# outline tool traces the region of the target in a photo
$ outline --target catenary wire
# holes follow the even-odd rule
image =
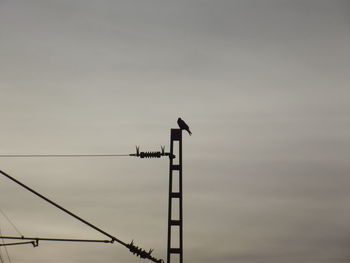
[[[20,236],[24,236],[23,235],[15,225],[5,213],[0,207],[0,212],[4,217],[12,226]]]
[[[0,157],[3,158],[32,158],[51,157],[55,157],[53,158],[60,157],[114,157],[131,156],[128,154],[0,154]]]
[[[19,185],[24,188],[41,198],[62,211],[66,213],[85,224],[108,237],[117,242],[125,246],[127,246],[127,244],[108,233],[78,216],[61,206],[44,196],[14,178],[8,174],[0,170],[1,175],[2,174],[6,177]]]
[[[109,237],[111,239],[110,243],[116,242],[124,246],[129,249],[132,253],[142,258],[146,258],[154,262],[159,263],[163,263],[165,262],[161,259],[157,259],[151,255],[152,251],[148,252],[136,246],[132,243],[128,244],[124,242],[112,235],[108,233],[100,228],[85,220],[73,213],[61,206],[44,196],[27,186],[14,178],[8,174],[0,170],[0,174],[4,175],[6,177],[22,187],[36,195],[62,211],[68,214],[81,222],[85,224],[104,235]],[[1,233],[0,234],[2,237]]]
[[[10,257],[6,246],[4,246],[4,249],[6,254],[9,261],[9,263],[11,263],[12,262]],[[1,226],[0,229],[0,235],[2,236]],[[3,237],[2,239],[2,243],[5,244]]]

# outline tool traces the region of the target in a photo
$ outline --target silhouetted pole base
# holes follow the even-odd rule
[[[167,254],[167,263],[171,263],[171,259],[176,259],[178,263],[183,263],[183,229],[182,184],[182,129],[171,129],[170,143],[169,172],[169,192],[168,215],[168,231]],[[172,156],[177,156],[173,159]]]

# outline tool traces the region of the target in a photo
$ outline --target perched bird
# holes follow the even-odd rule
[[[190,136],[192,133],[190,130],[188,125],[180,118],[178,118],[177,122],[180,128],[180,129],[185,130],[189,133]]]

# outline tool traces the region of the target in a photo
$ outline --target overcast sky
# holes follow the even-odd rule
[[[162,144],[169,148],[169,130],[177,127],[176,120],[180,116],[190,125],[193,135],[184,134],[184,257],[186,262],[251,263],[325,263],[350,262],[350,134],[350,88],[350,0],[189,0],[185,1],[83,0],[0,0],[0,154],[133,154],[135,144],[145,151],[158,150]],[[168,168],[168,159],[140,159],[129,157],[110,158],[0,158],[0,169],[10,174],[124,241],[129,243],[133,238],[136,244],[146,249],[155,248],[154,255],[166,259]],[[88,238],[105,238],[5,179],[0,178],[0,207],[25,236]],[[27,246],[7,247],[13,263],[63,262],[72,263],[101,262],[143,262],[120,245],[48,243],[42,242],[38,248]],[[3,234],[19,235],[1,214],[0,225]],[[6,262],[5,252],[2,247],[1,254]]]

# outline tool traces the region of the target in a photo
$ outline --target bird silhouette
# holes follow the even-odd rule
[[[189,134],[190,135],[193,133],[191,132],[188,125],[180,118],[178,118],[177,122],[181,130],[186,130]]]

